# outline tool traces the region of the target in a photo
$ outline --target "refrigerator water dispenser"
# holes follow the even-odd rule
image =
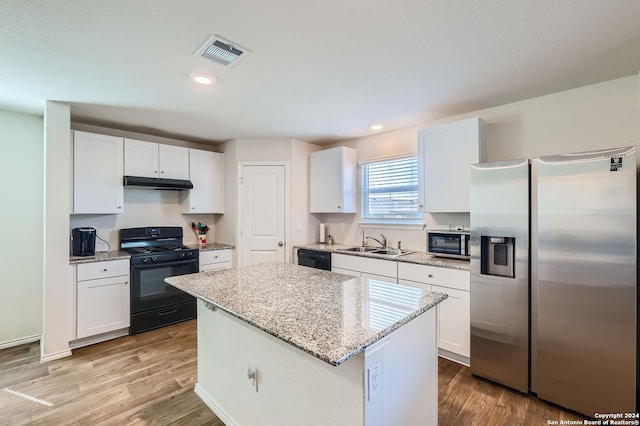
[[[481,236],[481,274],[486,275],[491,275],[510,278],[515,278],[515,238],[510,237],[488,236]]]

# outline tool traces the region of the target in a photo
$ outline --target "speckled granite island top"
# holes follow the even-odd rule
[[[283,263],[268,263],[238,268],[185,275],[167,278],[166,282],[204,301],[330,364],[337,366],[436,305],[447,298],[446,294],[427,291],[421,288],[369,279],[359,279],[346,275]]]

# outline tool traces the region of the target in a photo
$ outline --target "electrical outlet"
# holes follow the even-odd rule
[[[368,369],[368,400],[373,400],[381,391],[382,384],[381,381],[381,363],[377,363]]]
[[[249,380],[251,385],[255,390],[257,393],[258,391],[258,372],[257,368],[255,368],[247,366],[246,371],[246,375]]]

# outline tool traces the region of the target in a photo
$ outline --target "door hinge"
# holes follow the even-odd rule
[[[243,185],[243,178],[241,175],[239,178],[239,184],[242,185]]]

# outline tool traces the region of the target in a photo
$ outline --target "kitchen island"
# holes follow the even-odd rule
[[[408,286],[371,279],[359,279],[346,275],[281,263],[270,263],[166,278],[166,282],[198,298],[198,381],[194,390],[226,425],[323,425],[332,424],[365,425],[437,425],[437,354],[435,306],[446,298],[446,294],[431,292],[419,286]]]

